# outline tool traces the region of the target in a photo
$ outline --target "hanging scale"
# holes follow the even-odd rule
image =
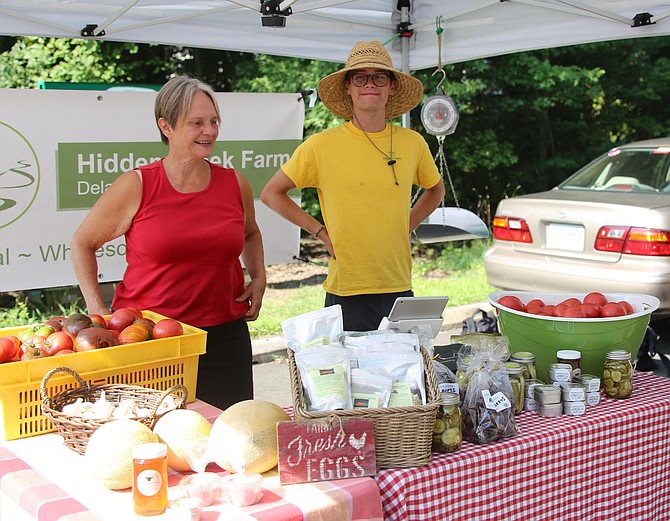
[[[444,93],[441,87],[446,78],[446,74],[441,64],[441,35],[443,30],[440,26],[440,17],[436,18],[438,41],[438,67],[433,75],[440,71],[443,77],[437,86],[435,95],[428,98],[421,109],[421,121],[427,133],[435,135],[438,142],[438,151],[434,159],[438,165],[440,174],[444,181],[446,175],[456,207],[452,208],[444,207],[444,198],[441,207],[435,210],[431,216],[415,230],[415,234],[420,242],[427,243],[489,237],[489,230],[485,223],[477,216],[468,210],[460,208],[453,182],[447,164],[444,148],[444,137],[454,133],[459,121],[459,111],[453,99]],[[416,192],[413,202],[419,196]]]

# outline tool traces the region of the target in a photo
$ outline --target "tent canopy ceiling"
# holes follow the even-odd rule
[[[260,0],[0,0],[0,34],[80,38],[87,25],[93,38],[254,52],[339,62],[344,61],[356,40],[378,40],[387,44],[396,66],[405,70],[417,70],[437,66],[438,58],[445,64],[522,51],[599,41],[666,35],[670,35],[670,1],[623,0],[619,1],[595,0],[282,0],[268,0],[267,9],[290,9],[293,13],[283,18],[287,25],[282,28],[262,26]],[[443,29],[441,55],[438,48],[437,28]],[[401,29],[407,29],[411,36],[397,37]],[[398,5],[408,6],[400,12]]]

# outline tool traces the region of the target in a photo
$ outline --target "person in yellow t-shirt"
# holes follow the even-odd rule
[[[353,48],[344,68],[323,78],[318,85],[319,96],[329,110],[346,121],[342,125],[311,136],[298,147],[292,156],[268,182],[261,194],[261,200],[275,212],[323,241],[331,256],[324,286],[327,306],[338,304],[342,306],[345,331],[364,331],[377,329],[382,318],[388,315],[397,297],[412,296],[410,234],[442,201],[445,188],[427,143],[417,132],[387,122],[417,106],[422,99],[423,87],[420,81],[395,69],[389,54],[380,42],[358,42]],[[289,190],[316,187],[324,221],[324,225],[304,211],[288,195]],[[424,192],[412,208],[411,203],[413,185],[424,187]]]

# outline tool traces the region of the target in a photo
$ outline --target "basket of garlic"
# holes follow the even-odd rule
[[[177,384],[162,391],[140,386],[113,384],[92,385],[83,380],[77,372],[67,367],[57,367],[45,374],[41,382],[40,391],[42,400],[41,407],[43,415],[47,417],[62,437],[66,446],[78,453],[84,455],[90,435],[103,424],[123,417],[139,421],[153,429],[155,423],[162,415],[174,409],[185,408],[188,391],[185,386]],[[52,397],[48,396],[46,389],[48,380],[57,373],[68,373],[78,382],[79,386],[67,388]]]

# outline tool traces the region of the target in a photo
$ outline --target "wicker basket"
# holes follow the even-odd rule
[[[429,463],[432,455],[431,448],[433,431],[437,412],[441,404],[441,396],[432,362],[426,350],[421,348],[425,369],[426,405],[384,408],[359,409],[312,412],[307,410],[301,377],[296,365],[293,351],[288,348],[289,373],[296,421],[328,418],[334,415],[343,418],[370,418],[374,421],[376,463],[378,469],[420,466]]]
[[[91,419],[64,414],[62,410],[64,406],[73,403],[80,398],[84,401],[94,402],[100,398],[103,390],[107,401],[117,403],[125,399],[131,399],[140,407],[152,410],[149,416],[137,419],[152,429],[161,415],[156,413],[160,405],[168,395],[174,395],[178,408],[184,408],[187,399],[188,391],[185,386],[177,384],[164,391],[160,391],[140,386],[110,384],[90,385],[84,381],[78,373],[67,367],[57,367],[45,374],[41,382],[40,391],[42,399],[41,409],[43,414],[49,419],[58,432],[64,439],[65,445],[72,450],[83,455],[85,452],[89,437],[100,426],[115,419]],[[49,380],[55,373],[69,373],[79,383],[79,387],[68,388],[52,397],[47,396],[46,386]]]

